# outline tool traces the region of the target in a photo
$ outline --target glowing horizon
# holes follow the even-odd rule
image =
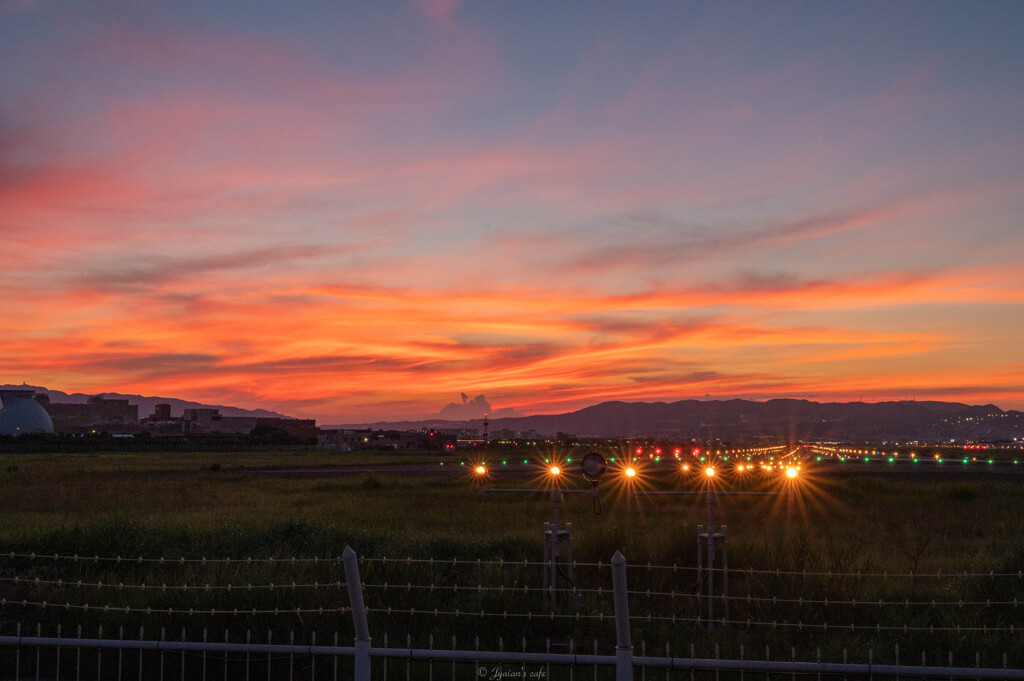
[[[333,424],[430,416],[465,392],[526,414],[570,411],[600,402],[789,397],[822,401],[938,399],[1024,410],[1024,134],[1024,59],[1019,40],[1024,14],[1015,3],[758,6],[476,3],[453,0],[308,5],[176,3],[169,7],[0,0],[0,292],[0,383],[28,383],[71,392],[137,393],[272,410]]]

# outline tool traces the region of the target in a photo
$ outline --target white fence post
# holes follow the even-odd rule
[[[371,675],[371,659],[370,654],[371,644],[359,573],[356,553],[350,546],[346,546],[342,555],[347,586],[355,631],[354,676],[355,681],[370,681]]]
[[[621,552],[617,551],[611,559],[612,571],[614,614],[616,626],[616,681],[633,681],[633,653],[630,631],[625,559]]]

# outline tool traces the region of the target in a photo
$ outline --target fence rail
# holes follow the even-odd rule
[[[411,662],[471,662],[481,670],[481,663],[497,662],[514,664],[558,665],[572,669],[587,666],[616,668],[616,679],[633,679],[637,668],[644,670],[732,672],[775,674],[793,674],[803,676],[839,675],[843,676],[972,679],[1024,679],[1024,669],[895,664],[808,662],[765,659],[730,659],[654,656],[630,656],[628,667],[622,670],[620,655],[479,650],[453,650],[386,647],[369,647],[368,657]],[[235,653],[250,656],[244,660],[235,660],[234,672],[243,669],[247,679],[252,668],[261,664],[264,657],[282,656],[335,659],[331,679],[350,678],[348,669],[339,670],[336,658],[348,658],[345,663],[357,681],[371,678],[369,674],[360,677],[356,662],[358,651],[356,646],[200,642],[192,641],[70,638],[18,636],[0,636],[0,647],[15,648],[19,653],[10,678],[19,679],[39,678],[39,663],[21,662],[20,652],[43,649],[70,650],[78,654],[73,678],[82,679],[81,650],[163,653]],[[134,675],[125,668],[123,659],[119,659],[115,672],[107,676],[120,680]],[[102,657],[97,657],[95,677],[85,673],[84,678],[104,679]],[[172,664],[161,659],[158,666],[161,679]],[[222,670],[227,679],[230,662],[224,661]],[[208,665],[204,658],[201,671],[206,679]],[[186,679],[186,664],[177,668]],[[294,679],[294,663],[286,677]],[[268,670],[266,678],[273,678]]]

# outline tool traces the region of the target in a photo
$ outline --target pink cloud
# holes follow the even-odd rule
[[[424,14],[433,21],[441,25],[446,25],[462,3],[462,0],[414,0],[415,6]]]

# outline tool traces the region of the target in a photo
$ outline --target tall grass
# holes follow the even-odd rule
[[[310,452],[271,454],[5,456],[0,471],[0,553],[82,556],[78,562],[0,557],[0,577],[65,581],[61,586],[0,583],[8,605],[0,609],[0,627],[6,634],[16,622],[113,627],[228,628],[236,632],[274,630],[278,641],[291,629],[341,632],[342,640],[352,640],[349,616],[316,611],[347,605],[341,566],[329,560],[289,566],[291,556],[330,559],[350,545],[365,559],[362,568],[373,631],[401,638],[433,632],[438,640],[521,641],[593,641],[611,645],[609,621],[585,616],[611,616],[607,562],[617,549],[627,556],[634,616],[676,614],[682,622],[704,613],[696,592],[697,527],[708,522],[704,496],[631,496],[609,485],[602,489],[603,511],[595,516],[588,494],[568,495],[561,506],[562,520],[574,523],[573,558],[581,563],[574,576],[582,594],[547,603],[539,592],[543,522],[551,520],[552,504],[545,494],[479,494],[462,467],[450,464],[429,475],[390,473],[338,455]],[[786,496],[719,496],[715,524],[727,524],[731,595],[787,599],[971,601],[1024,599],[1019,582],[899,577],[871,583],[848,576],[857,573],[1015,573],[1024,566],[1024,498],[1016,481],[962,477],[912,482],[884,475],[852,476],[831,470],[812,473],[791,502]],[[715,644],[724,650],[822,646],[825,651],[900,644],[938,654],[979,650],[994,654],[1024,648],[1000,636],[751,628],[713,631],[654,619],[635,621],[635,639],[712,654]],[[860,606],[752,602],[732,604],[731,618],[768,622],[877,622],[880,626],[996,623],[1022,625],[1017,608],[937,609],[916,615],[888,608],[871,612]],[[19,600],[176,610],[172,616],[11,606]],[[143,591],[111,588],[115,584],[278,585],[275,590]],[[271,476],[258,469],[324,467],[351,468],[351,474],[317,478]],[[500,484],[527,487],[537,483],[528,473],[506,474]],[[233,558],[233,564],[174,564],[181,557]],[[800,579],[758,573],[759,571],[827,573]],[[648,485],[663,488],[693,484],[666,476]],[[373,462],[409,461],[434,465],[437,459],[409,456]],[[125,558],[121,564],[83,560],[94,555]],[[212,608],[240,611],[202,618],[196,613]],[[250,615],[252,608],[289,610],[278,615]],[[460,617],[433,617],[433,609],[460,611]],[[131,562],[139,557],[168,559],[165,565]],[[107,585],[96,589],[66,584],[77,580]],[[275,564],[243,562],[247,557],[280,559]],[[435,565],[403,561],[405,557],[438,559]],[[530,618],[489,616],[502,613],[538,613]],[[532,565],[487,566],[488,561],[524,562]],[[764,484],[752,482],[731,489],[764,489]],[[292,582],[320,587],[289,590]],[[647,563],[679,570],[647,570]],[[542,617],[552,611],[570,618]]]

